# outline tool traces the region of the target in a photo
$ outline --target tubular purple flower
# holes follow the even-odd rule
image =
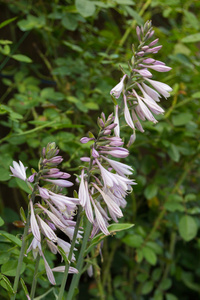
[[[117,99],[119,98],[124,87],[124,81],[127,75],[126,73],[122,78],[120,82],[110,91],[111,96],[112,95]]]
[[[139,88],[143,94],[144,98],[141,99],[146,103],[153,113],[158,114],[163,114],[164,112],[164,110],[149,96],[144,90],[141,86],[140,84],[137,84]]]
[[[39,242],[41,242],[41,239],[39,227],[38,225],[35,217],[33,205],[32,201],[30,201],[31,214],[30,218],[30,222],[31,230],[34,236],[37,240]]]
[[[151,71],[150,73],[147,69],[136,70],[138,69],[134,69],[132,70],[140,74],[141,76],[146,77],[152,77]]]
[[[100,192],[105,202],[108,207],[109,211],[112,211],[116,216],[120,218],[121,217],[123,216],[121,209],[119,207],[111,197],[110,197],[95,184],[93,182],[94,187]]]
[[[85,206],[86,202],[86,197],[87,197],[85,188],[84,177],[84,170],[82,170],[81,173],[81,180],[79,188],[78,195],[80,201],[80,205],[83,207]]]
[[[148,86],[144,83],[142,83],[142,85],[147,94],[154,100],[157,102],[160,102],[160,99],[158,98],[162,97],[153,89]]]
[[[171,68],[162,64],[158,64],[157,66],[157,64],[153,65],[146,65],[140,64],[141,67],[146,67],[154,70],[160,72],[167,72],[171,70]]]
[[[115,114],[114,123],[118,125],[114,128],[114,132],[116,137],[120,137],[120,128],[119,124],[118,109],[118,105],[115,105],[114,110],[115,110]]]
[[[55,285],[56,284],[54,276],[52,271],[47,261],[46,260],[42,251],[39,252],[42,254],[40,254],[43,258],[45,265],[46,273],[49,280],[52,285]]]
[[[93,225],[94,221],[94,218],[91,204],[90,199],[90,197],[88,187],[88,183],[89,182],[85,181],[85,188],[86,198],[85,207],[84,205],[85,212],[87,217],[91,224],[92,223]]]
[[[132,175],[133,170],[132,167],[129,166],[123,163],[109,159],[106,157],[102,156],[103,159],[106,160],[117,173],[123,176],[126,175]]]
[[[162,45],[158,46],[157,46],[153,48],[149,48],[146,52],[147,53],[157,53],[162,47]]]
[[[145,104],[144,104],[142,100],[144,100],[144,98],[138,96],[138,95],[134,89],[134,93],[138,101],[138,105],[140,108],[140,116],[143,115],[143,119],[147,118],[146,119],[148,120],[154,122],[152,123],[157,123],[157,121],[152,114]]]
[[[98,152],[110,155],[114,157],[120,158],[124,158],[128,156],[129,155],[129,151],[127,149],[120,147],[101,147],[102,150]]]
[[[50,197],[47,189],[43,188],[38,186],[40,197],[41,195],[41,198],[48,200]]]
[[[135,129],[135,127],[130,114],[127,104],[126,96],[124,94],[124,114],[125,120],[129,127],[131,127],[134,131]]]
[[[57,240],[57,237],[53,230],[38,216],[40,215],[37,215],[37,217],[42,233],[49,239],[54,242],[58,241]]]
[[[47,163],[58,164],[60,164],[63,160],[62,156],[55,156],[52,158],[47,160]]]
[[[24,167],[23,163],[20,160],[18,164],[16,161],[13,161],[13,166],[14,167],[10,166],[10,169],[12,173],[13,174],[9,176],[13,176],[21,179],[24,181],[26,181],[26,169],[29,167]]]
[[[149,44],[149,47],[153,46],[157,43],[159,39],[158,38],[154,40]]]
[[[80,160],[86,162],[90,162],[90,157],[81,157]]]
[[[98,209],[93,200],[92,199],[92,203],[95,211],[96,220],[101,231],[106,235],[110,235],[110,234],[107,228],[105,221],[102,216]]]
[[[92,151],[92,157],[96,158],[99,157],[99,154],[97,150],[96,149],[95,150],[93,146]]]
[[[69,187],[73,186],[73,183],[69,181],[65,180],[60,179],[62,180],[56,180],[44,179],[43,177],[43,180],[47,181],[53,184],[57,185],[61,187]]]
[[[146,80],[157,90],[160,94],[166,98],[167,98],[171,95],[168,93],[172,91],[172,88],[166,84],[155,80],[151,80],[147,78],[143,78]]]
[[[83,144],[87,143],[92,140],[94,140],[94,138],[82,137],[80,140],[81,143]]]

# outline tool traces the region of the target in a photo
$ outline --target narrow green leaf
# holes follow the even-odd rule
[[[189,35],[185,37],[181,40],[181,42],[186,43],[192,43],[199,42],[200,40],[200,33],[194,33],[196,34]]]
[[[2,274],[1,275],[1,279],[0,280],[3,281],[4,284],[1,285],[8,291],[13,294],[14,292],[14,291],[11,284],[10,280],[5,276]]]
[[[4,27],[17,19],[17,17],[13,17],[13,18],[3,21],[5,22],[0,23],[0,29]]]
[[[153,287],[154,284],[152,280],[145,282],[142,288],[142,293],[143,295],[147,295],[148,294],[152,291]]]
[[[31,63],[32,61],[32,59],[31,59],[27,56],[20,54],[14,54],[16,55],[12,55],[12,58],[18,61],[22,62]]]
[[[4,225],[4,221],[0,216],[0,226]]]
[[[117,224],[112,224],[108,226],[108,232],[109,230],[110,234],[114,234],[116,232],[124,230],[127,230],[133,227],[134,225],[135,224],[121,223],[123,224],[115,223]],[[89,253],[94,246],[95,246],[103,240],[107,236],[102,233],[99,234],[93,238],[89,246],[86,250],[85,253],[85,255]]]
[[[15,236],[11,234],[1,230],[0,233],[0,235],[4,237],[15,244],[16,245],[20,247],[21,247],[22,242],[21,241],[20,239]]]
[[[20,277],[20,281],[23,289],[26,296],[29,296],[29,293],[25,283],[23,279],[21,278]]]

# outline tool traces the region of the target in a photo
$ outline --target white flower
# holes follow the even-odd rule
[[[26,181],[26,171],[27,167],[24,167],[23,163],[20,161],[19,160],[19,164],[15,161],[13,161],[13,166],[14,167],[10,166],[10,169],[13,174],[14,175],[10,175],[16,177],[17,177],[25,181]]]
[[[124,85],[124,81],[127,75],[125,74],[122,78],[120,82],[110,91],[111,96],[112,95],[117,99],[119,98],[123,89]]]

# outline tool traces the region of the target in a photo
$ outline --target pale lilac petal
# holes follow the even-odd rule
[[[45,265],[46,273],[49,280],[52,285],[56,285],[55,279],[52,271],[49,265],[44,256],[43,252],[41,250],[41,255],[43,258]]]
[[[41,242],[41,239],[39,227],[36,220],[34,212],[33,204],[31,200],[30,202],[31,214],[30,218],[30,222],[31,230],[35,238],[40,242]]]
[[[82,170],[81,175],[81,180],[79,188],[78,195],[80,201],[80,205],[83,207],[85,206],[86,200],[86,194],[84,180],[84,170]]]
[[[57,237],[53,230],[38,216],[40,215],[37,215],[37,219],[38,219],[41,230],[44,235],[48,238],[54,242],[58,241],[57,240]]]
[[[124,96],[124,114],[125,120],[129,127],[131,127],[134,131],[135,129],[135,127],[132,120],[127,104],[126,96]]]
[[[64,273],[65,269],[65,266],[58,266],[60,267],[56,267],[51,270],[54,272],[60,272]],[[77,269],[73,267],[69,267],[69,273],[78,274],[79,273]]]
[[[172,91],[172,88],[166,84],[158,81],[147,79],[149,78],[145,78],[145,80],[147,80],[158,92],[166,98],[167,98],[171,95],[168,93]]]
[[[110,91],[111,96],[112,95],[117,99],[119,98],[123,89],[124,85],[124,81],[127,75],[125,74],[122,78],[120,82]]]
[[[92,223],[94,222],[93,212],[90,200],[89,192],[88,188],[88,184],[86,180],[85,182],[85,186],[86,198],[86,202],[84,207],[85,211],[87,217],[91,224]]]
[[[106,224],[102,216],[94,202],[93,200],[93,205],[95,212],[97,222],[100,229],[105,235],[110,235],[110,234],[106,226]]]
[[[44,180],[59,186],[62,187],[69,187],[73,186],[73,183],[69,181],[65,180],[60,179],[62,180],[56,180],[44,179]]]

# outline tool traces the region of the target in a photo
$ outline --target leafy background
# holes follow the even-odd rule
[[[0,284],[2,288],[0,292],[1,299],[9,299],[9,294],[19,252],[21,228],[19,212],[21,206],[26,210],[27,203],[26,188],[21,181],[10,177],[9,167],[13,160],[21,160],[26,166],[36,168],[41,149],[49,142],[55,141],[64,157],[62,169],[72,173],[79,173],[79,157],[87,154],[89,150],[88,145],[81,145],[79,139],[89,131],[96,132],[96,119],[103,110],[107,116],[113,111],[113,105],[109,95],[111,88],[117,84],[121,75],[119,65],[126,68],[127,62],[131,57],[131,44],[137,43],[135,28],[151,18],[155,31],[155,35],[163,47],[156,58],[163,61],[173,69],[168,74],[155,74],[155,79],[163,81],[173,87],[172,95],[168,100],[162,99],[162,106],[166,111],[164,116],[159,117],[159,124],[153,125],[149,122],[144,123],[145,133],[137,133],[137,140],[131,148],[127,163],[133,166],[135,178],[138,184],[128,198],[128,202],[122,222],[135,223],[134,227],[124,232],[120,232],[104,241],[103,260],[98,255],[98,248],[92,252],[89,262],[94,267],[94,277],[89,278],[86,272],[82,277],[78,299],[139,300],[152,299],[157,300],[200,299],[200,237],[198,231],[200,226],[199,173],[199,140],[200,136],[199,121],[200,31],[200,2],[188,0],[149,0],[145,1],[119,0],[111,0],[91,1],[87,0],[45,1],[14,0],[0,2],[0,74],[1,80],[0,111],[0,215],[0,261],[1,267]],[[37,296],[45,295],[37,299],[55,299],[57,288],[51,288],[45,276],[41,262]],[[27,287],[31,286],[34,263],[31,256],[25,258],[23,271]],[[128,128],[124,126],[122,133],[126,143],[130,133]],[[47,258],[52,267],[55,257],[49,252]],[[17,299],[27,299],[22,288]],[[61,276],[57,275],[57,283],[61,282]]]

